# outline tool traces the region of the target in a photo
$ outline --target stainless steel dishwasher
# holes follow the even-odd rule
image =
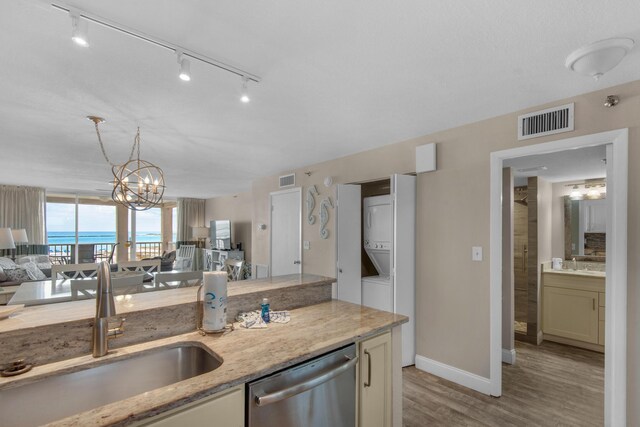
[[[355,343],[346,347],[248,384],[247,403],[247,427],[265,427],[272,426],[285,427],[289,426],[324,427],[354,427],[356,410],[356,368],[357,360]]]

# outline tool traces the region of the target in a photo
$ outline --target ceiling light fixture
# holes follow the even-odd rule
[[[142,211],[158,206],[163,202],[163,195],[166,188],[162,169],[151,163],[140,158],[140,129],[137,130],[129,158],[122,166],[112,163],[106,153],[99,129],[99,124],[103,123],[105,119],[95,116],[88,116],[87,119],[94,122],[99,144],[103,155],[108,164],[111,165],[114,177],[112,193],[111,197],[113,201],[131,210]],[[137,157],[133,157],[137,148]]]
[[[250,98],[248,94],[248,87],[247,89],[248,82],[248,78],[247,78],[243,76],[242,79],[242,88],[240,100],[244,103],[248,103],[250,102]]]
[[[627,38],[613,38],[595,42],[574,51],[568,55],[565,62],[565,66],[569,69],[584,75],[590,76],[597,80],[605,73],[612,69],[621,62],[624,57],[633,47],[635,43],[634,40]]]
[[[72,21],[72,40],[80,46],[85,47],[89,47],[88,38],[88,24],[86,20],[81,18],[79,13],[74,10],[68,11]]]
[[[183,55],[206,64],[231,73],[256,83],[260,83],[261,77],[231,65],[191,50],[186,49],[174,43],[144,33],[83,10],[77,9],[61,2],[56,1],[50,3],[55,9],[69,13],[72,16],[78,16],[77,22],[78,26],[86,25],[89,21],[104,27],[149,43],[161,48]]]
[[[191,81],[190,66],[190,62],[188,58],[184,57],[184,55],[181,51],[177,51],[177,61],[180,65],[179,78],[184,81]]]

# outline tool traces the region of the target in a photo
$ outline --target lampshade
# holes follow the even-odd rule
[[[26,231],[26,229],[12,229],[11,231],[14,243],[28,243],[28,239]]]
[[[192,227],[192,237],[198,239],[203,238],[207,238],[209,235],[209,229],[206,227]]]
[[[0,249],[15,249],[15,246],[11,230],[10,228],[0,228]]]

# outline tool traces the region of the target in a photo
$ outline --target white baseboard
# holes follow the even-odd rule
[[[491,389],[489,379],[460,369],[425,357],[420,355],[416,355],[415,360],[415,364],[416,368],[440,377],[485,394],[490,395]]]
[[[513,365],[516,363],[516,353],[515,349],[502,349],[502,362]]]

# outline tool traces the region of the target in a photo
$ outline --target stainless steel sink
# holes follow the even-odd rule
[[[107,360],[96,366],[70,373],[55,375],[22,385],[0,388],[0,417],[2,426],[37,426],[130,397],[200,375],[214,370],[222,364],[222,359],[195,344],[188,343],[179,346],[163,347],[143,352],[123,359]]]

